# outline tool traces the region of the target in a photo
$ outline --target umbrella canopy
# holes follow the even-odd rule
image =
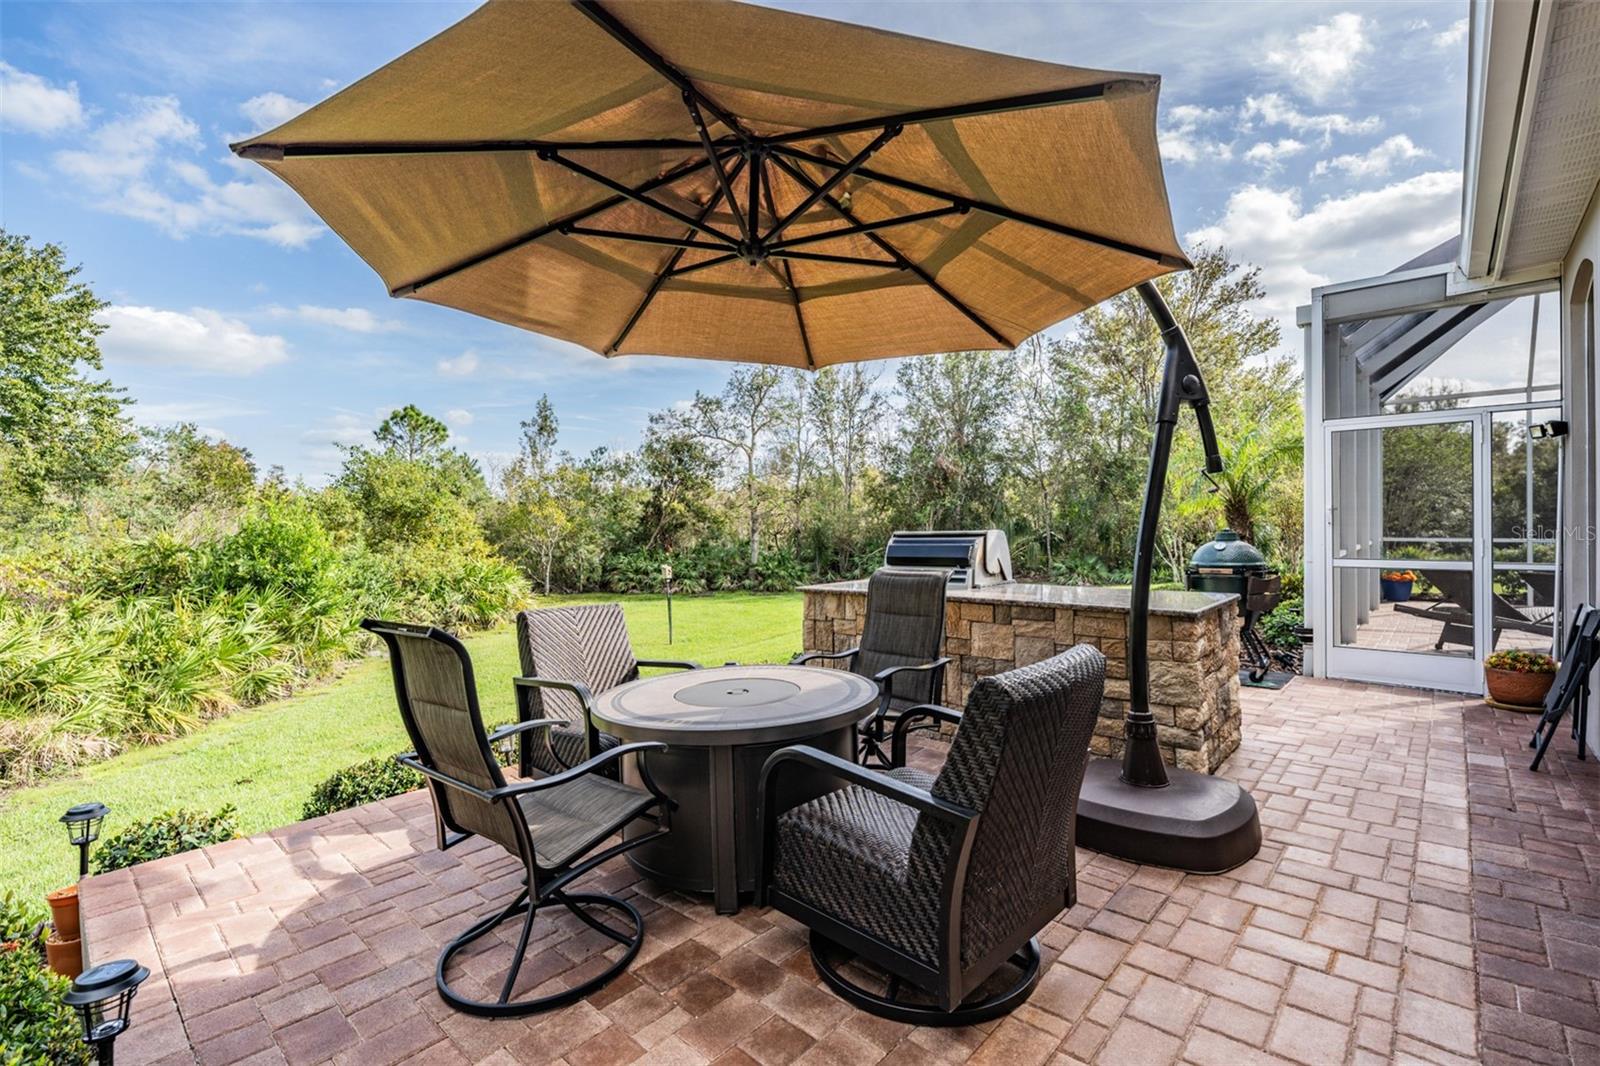
[[[603,354],[651,353],[808,367],[937,351],[1013,347],[1042,328],[1145,280],[1189,265],[1174,235],[1156,143],[1157,77],[1048,64],[754,6],[705,0],[544,3],[498,0],[284,125],[233,147],[285,180],[383,279],[392,295],[427,300],[570,341]]]

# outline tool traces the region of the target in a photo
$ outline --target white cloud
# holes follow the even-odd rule
[[[1241,112],[1242,123],[1241,128],[1247,130],[1253,128],[1253,121],[1259,119],[1263,124],[1285,126],[1297,133],[1318,133],[1325,147],[1334,134],[1349,135],[1371,134],[1381,128],[1382,120],[1375,116],[1356,118],[1340,113],[1308,114],[1277,93],[1268,93],[1260,96],[1248,96]]]
[[[1435,34],[1431,40],[1435,48],[1443,49],[1450,48],[1464,41],[1468,32],[1468,19],[1462,18],[1453,23],[1444,30]]]
[[[267,92],[250,98],[240,105],[239,110],[259,131],[265,131],[283,124],[306,110],[309,105],[277,92]]]
[[[20,70],[0,60],[0,129],[39,134],[53,134],[82,125],[85,118],[76,82],[69,82],[64,88],[52,85],[41,76]]]
[[[222,420],[227,418],[260,415],[264,411],[229,401],[185,401],[158,403],[139,401],[132,408],[133,417],[139,424],[152,426]]]
[[[1429,157],[1431,153],[1417,146],[1404,134],[1396,134],[1363,153],[1347,154],[1319,161],[1312,172],[1316,176],[1321,176],[1337,170],[1353,178],[1387,176],[1396,164]]]
[[[436,367],[437,371],[441,374],[447,376],[462,377],[469,376],[476,372],[480,364],[479,355],[473,350],[467,350],[457,357],[438,360]]]
[[[1293,308],[1308,301],[1311,288],[1331,282],[1381,274],[1454,234],[1459,224],[1460,174],[1455,171],[1433,171],[1375,189],[1322,199],[1307,210],[1297,190],[1277,190],[1253,184],[1232,193],[1218,222],[1186,233],[1186,242],[1225,246],[1235,258],[1260,266],[1267,295],[1261,308],[1285,321],[1287,339],[1293,337]]]
[[[1268,173],[1274,172],[1282,167],[1284,160],[1305,150],[1305,146],[1301,141],[1291,138],[1281,138],[1274,142],[1258,142],[1244,153],[1245,160],[1258,166]]]
[[[175,96],[132,98],[126,111],[92,129],[84,138],[85,148],[58,151],[51,157],[55,171],[102,210],[150,222],[177,239],[198,233],[246,235],[287,247],[301,247],[322,233],[324,228],[290,189],[264,175],[241,169],[239,180],[216,181],[205,167],[182,155],[204,148],[198,127],[184,112]]]
[[[241,375],[252,374],[288,359],[288,344],[282,336],[257,334],[246,323],[210,309],[194,308],[187,313],[140,306],[109,306],[95,316],[107,329],[98,342],[106,357],[129,362],[173,366],[205,372]]]
[[[1370,24],[1362,15],[1346,12],[1334,16],[1329,21],[1304,30],[1288,41],[1269,42],[1264,51],[1263,65],[1280,73],[1289,84],[1312,100],[1320,103],[1342,87],[1360,67],[1360,57],[1373,49],[1367,33]]]
[[[469,426],[475,421],[475,417],[470,411],[460,408],[454,408],[447,411],[444,416],[444,420],[451,428],[457,428]]]
[[[1167,162],[1193,164],[1203,161],[1225,161],[1232,157],[1232,144],[1221,140],[1207,130],[1229,114],[1225,109],[1186,104],[1167,109],[1165,121],[1157,133],[1161,154]]]
[[[385,319],[364,308],[337,308],[308,305],[300,305],[294,309],[275,307],[268,312],[275,318],[294,317],[313,323],[364,334],[398,331],[404,329],[403,323],[390,319]]]

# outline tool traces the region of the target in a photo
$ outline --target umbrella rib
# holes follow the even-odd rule
[[[950,206],[849,226],[839,227],[825,231],[787,239],[768,246],[768,251],[773,253],[794,247],[863,234],[875,231],[944,217],[954,214],[966,214],[971,210],[967,205],[955,204]]]
[[[934,198],[942,199],[999,217],[1025,224],[1077,240],[1148,259],[1176,269],[1185,269],[1190,265],[1180,258],[1134,244],[1040,218],[1018,210],[878,172],[863,166],[854,171],[858,176],[892,187]],[[772,151],[793,159],[831,168],[844,166],[841,162],[786,146],[773,146]]]
[[[711,115],[745,141],[750,136],[736,117],[719,105],[672,64],[633,33],[627,26],[595,0],[573,0],[574,6],[614,39],[682,92],[692,95]]]
[[[746,244],[751,245],[755,243],[755,219],[748,219],[739,212],[729,176],[717,158],[715,149],[699,107],[693,94],[686,89],[682,94],[683,101],[697,130],[702,147],[708,159],[712,159],[712,167],[723,196],[729,204]]]
[[[763,244],[778,236],[796,220],[865,163],[868,158],[901,133],[904,128],[899,125],[890,125],[883,129],[875,139],[856,153],[854,157],[832,173],[827,179],[817,186],[794,208],[772,227],[762,238]]]
[[[657,294],[663,283],[671,276],[688,247],[677,247],[654,277],[643,298],[618,334],[606,350],[606,355],[615,354]],[[699,213],[699,219],[704,220],[716,206],[723,194],[720,189],[709,197]],[[742,158],[734,164],[733,175],[737,175],[743,163]]]
[[[727,246],[721,243],[630,232],[571,225],[561,228],[562,235],[571,235],[610,239],[654,245],[667,246],[685,250],[694,249],[724,251]]]
[[[411,155],[534,152],[547,148],[578,151],[634,151],[658,149],[690,149],[704,146],[701,141],[676,138],[650,138],[593,141],[585,142],[528,140],[489,140],[448,142],[422,141],[367,142],[359,143],[328,142],[281,145],[258,143],[231,145],[233,153],[243,159],[272,162],[290,158],[319,158]],[[717,147],[731,147],[735,142],[726,141]]]
[[[684,267],[675,268],[669,272],[668,277],[674,278],[683,276],[713,267],[743,259],[738,254],[730,253],[725,255],[713,257]]]
[[[789,250],[778,250],[770,253],[771,257],[786,260],[794,260],[877,267],[888,269],[904,269],[903,263],[896,260],[881,260],[848,255],[821,253],[811,253]]]
[[[869,241],[894,259],[900,267],[913,273],[926,285],[1005,348],[1013,349],[1016,345],[958,298],[941,285],[926,271],[902,254],[878,234],[869,232],[864,234]],[[774,154],[771,159],[783,170],[808,190],[817,184],[781,155]],[[855,225],[861,224],[851,211],[830,195],[825,195],[822,201],[847,221]]]
[[[794,282],[791,264],[785,259],[782,263],[782,279],[790,298],[808,369],[816,369],[816,363],[811,348],[797,289]],[[776,202],[772,189],[772,184],[769,180],[763,187],[763,193],[769,214],[776,218],[777,214]]]
[[[917,124],[1103,99],[1107,97],[1148,90],[1159,83],[1158,79],[1122,78],[1084,86],[1026,94],[971,103],[924,109],[894,115],[856,120],[766,137],[764,142],[775,146],[797,141],[826,137],[896,124]]]
[[[731,248],[737,248],[738,242],[732,236],[705,224],[694,217],[669,206],[600,173],[564,157],[557,150],[543,149],[536,155],[540,160],[555,163],[624,197],[656,211],[714,239]]]
[[[390,290],[391,297],[407,297],[430,285],[545,237],[553,233],[617,206],[625,201],[625,196],[617,195],[537,227],[501,243],[475,253],[418,280]],[[709,166],[708,160],[689,161],[675,169],[641,184],[636,191],[642,193],[670,184]]]

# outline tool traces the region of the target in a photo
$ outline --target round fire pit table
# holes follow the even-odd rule
[[[663,741],[669,749],[640,754],[657,786],[676,803],[668,836],[627,853],[628,862],[651,879],[673,889],[713,894],[717,913],[736,913],[741,893],[755,890],[759,825],[757,814],[759,774],[767,757],[781,747],[803,743],[850,760],[854,758],[855,724],[874,709],[880,694],[875,682],[841,670],[761,664],[692,670],[638,680],[605,692],[596,698],[594,717],[599,728],[626,741]],[[824,774],[785,773],[779,782],[779,799],[785,808],[834,789],[838,783]],[[625,766],[625,777],[637,781],[639,767],[631,761]]]

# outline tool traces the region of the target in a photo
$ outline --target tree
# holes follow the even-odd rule
[[[783,375],[774,368],[762,366],[753,368],[742,367],[734,371],[721,395],[711,396],[697,392],[685,416],[685,423],[697,436],[718,448],[725,459],[743,466],[741,486],[745,501],[750,566],[759,562],[760,541],[761,483],[756,473],[764,450],[775,430],[785,419],[789,401],[782,391]]]
[[[652,414],[639,454],[639,465],[646,495],[639,517],[639,534],[645,548],[670,553],[682,547],[691,536],[714,525],[716,520],[711,500],[718,464],[702,438],[672,413]]]
[[[150,479],[156,498],[166,506],[181,513],[201,504],[226,507],[237,507],[247,503],[256,485],[256,466],[249,451],[223,440],[214,442],[206,439],[192,422],[169,427],[145,429],[139,453],[139,473]]]
[[[897,393],[901,403],[899,432],[885,446],[886,472],[896,515],[907,524],[929,528],[957,528],[1000,525],[1008,409],[1011,403],[1011,362],[1003,355],[991,352],[960,352],[908,360],[897,371]]]
[[[867,373],[859,362],[845,368],[827,367],[817,372],[809,400],[809,412],[827,468],[840,487],[846,515],[852,510],[861,473],[868,460],[872,432],[883,416],[883,400],[876,388],[878,373]]]
[[[25,237],[0,230],[0,495],[18,494],[36,501],[52,489],[79,496],[85,488],[102,483],[130,456],[135,437],[123,410],[127,402],[122,390],[85,376],[84,370],[101,370],[102,362],[96,339],[105,327],[94,318],[105,305],[78,277],[81,267],[66,267],[64,251],[51,243],[35,249]]]
[[[407,460],[432,459],[444,446],[450,433],[445,423],[425,413],[411,403],[391,413],[374,433],[375,440],[386,449]]]

